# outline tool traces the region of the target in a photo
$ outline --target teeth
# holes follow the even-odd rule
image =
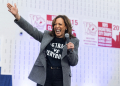
[[[58,32],[60,32],[60,30],[55,30]]]

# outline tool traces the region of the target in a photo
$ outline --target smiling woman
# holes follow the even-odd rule
[[[38,29],[34,27],[30,24],[18,14],[18,10],[16,4],[13,7],[12,5],[8,3],[7,6],[9,8],[9,12],[11,12],[14,16],[16,19],[13,21],[24,30],[38,41],[41,43],[40,53],[36,61],[34,66],[33,67],[29,76],[30,77],[28,78],[37,83],[37,86],[70,86],[71,82],[71,73],[70,66],[74,66],[77,65],[78,61],[78,54],[79,40],[75,37],[72,34],[72,27],[70,21],[68,17],[64,15],[59,15],[56,17],[55,18],[52,23],[52,31],[46,31],[46,30],[43,32],[39,31]],[[65,38],[65,33],[68,33],[70,37],[70,41],[68,44]],[[70,53],[67,51],[70,49],[72,49],[72,52]]]
[[[73,37],[74,38],[75,37],[72,33],[72,26],[70,21],[68,17],[64,15],[57,15],[59,16],[55,17],[52,23],[52,30],[50,34],[51,36],[55,36],[56,35],[60,36],[64,37],[65,32],[66,33],[69,33],[70,38]],[[57,31],[58,29],[58,34],[56,33]],[[56,31],[55,32],[55,30],[56,30]],[[60,38],[61,38],[62,37],[60,37]]]
[[[67,30],[67,27],[66,27],[63,19],[61,18],[57,18],[55,24],[54,25],[54,29],[56,37],[61,38],[63,38],[65,35],[65,30]]]

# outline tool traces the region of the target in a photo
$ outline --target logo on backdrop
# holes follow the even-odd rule
[[[98,30],[97,26],[91,22],[84,22],[85,32],[88,36],[89,35],[95,36],[97,34],[97,30]]]
[[[43,30],[46,24],[45,19],[39,15],[36,15],[30,14],[31,24],[38,29]]]
[[[89,45],[94,46],[92,45],[96,46],[99,44],[97,44],[98,40],[98,30],[97,23],[93,21],[86,20],[84,21],[83,22],[83,34],[82,32],[83,36],[83,42],[85,45]]]

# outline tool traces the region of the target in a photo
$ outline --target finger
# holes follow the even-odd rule
[[[7,5],[11,7],[12,7],[12,6],[9,2]]]
[[[12,6],[8,4],[7,6],[10,10]]]
[[[11,11],[9,10],[8,10],[9,12]]]
[[[10,9],[12,8],[8,5],[7,7]]]
[[[14,5],[16,9],[17,7],[16,2]]]
[[[74,49],[74,47],[67,47],[67,49]]]
[[[73,49],[75,47],[71,46],[69,47]]]
[[[10,3],[7,3],[8,6]]]
[[[74,45],[72,44],[69,46],[72,48],[74,48]]]

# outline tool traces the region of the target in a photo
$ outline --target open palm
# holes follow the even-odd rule
[[[7,11],[11,12],[15,17],[18,13],[18,9],[15,3],[13,7],[9,2],[7,5],[7,7],[10,9]]]

